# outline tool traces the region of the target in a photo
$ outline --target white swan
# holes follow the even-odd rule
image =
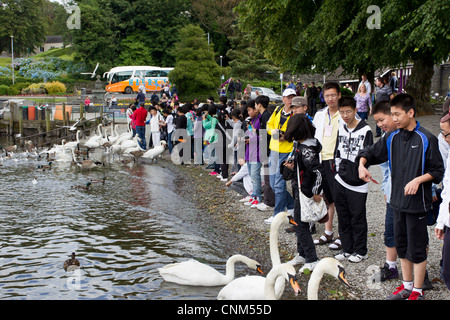
[[[158,145],[151,149],[147,151],[146,151],[142,157],[145,158],[149,159],[153,159],[157,157],[162,154],[165,150],[166,141],[165,140],[161,140],[159,145]]]
[[[261,268],[258,262],[243,255],[233,255],[227,260],[226,267],[226,274],[224,275],[213,268],[194,259],[178,263],[170,264],[158,269],[160,274],[165,281],[172,282],[184,285],[199,286],[212,286],[225,285],[234,279],[235,275],[235,271],[234,266],[236,262],[243,262],[249,267],[262,273]]]
[[[328,274],[338,279],[348,286],[350,286],[345,276],[345,270],[343,266],[339,261],[334,258],[329,257],[321,259],[314,269],[308,282],[308,288],[307,292],[308,300],[318,300],[318,295],[319,285],[324,274]]]
[[[112,144],[116,143],[117,139],[118,141],[119,135],[117,129],[118,129],[118,125],[116,124],[113,132],[111,132],[115,134],[113,136],[112,134],[109,138],[109,142]]]
[[[289,282],[297,295],[300,291],[300,288],[296,280],[296,272],[294,266],[287,263],[274,266],[265,278],[260,276],[249,276],[238,278],[232,281],[219,291],[217,299],[222,300],[277,300],[281,298],[282,293],[277,293],[275,288],[277,279],[281,278]]]
[[[99,124],[98,127],[98,134],[95,134],[87,140],[84,144],[85,147],[90,148],[97,148],[100,146],[100,142],[103,138],[103,136],[101,130],[102,124]]]
[[[79,138],[80,130],[77,130],[76,135],[76,141],[73,141],[65,143],[65,148],[69,149],[70,150],[74,149],[78,146],[80,142]]]
[[[136,136],[130,140],[126,140],[124,141],[120,144],[122,151],[123,152],[128,149],[130,148],[134,148],[138,146],[139,146],[140,137],[137,133]]]

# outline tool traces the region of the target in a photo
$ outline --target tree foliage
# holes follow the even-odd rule
[[[170,81],[176,84],[179,92],[186,95],[194,95],[192,94],[204,95],[213,94],[219,85],[220,81],[220,68],[217,64],[214,58],[214,52],[211,44],[208,45],[207,40],[204,36],[204,32],[199,26],[189,25],[180,30],[180,40],[175,44],[176,60],[175,68],[170,74]]]
[[[1,2],[0,13],[0,51],[6,51],[11,52],[11,36],[14,36],[14,52],[16,56],[33,52],[35,48],[43,44],[45,40],[45,17],[43,8],[44,6],[44,0],[24,0],[18,1],[10,0]]]

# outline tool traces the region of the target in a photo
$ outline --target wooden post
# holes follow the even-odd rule
[[[84,114],[84,105],[82,102],[80,105],[80,119],[83,118]]]
[[[23,106],[19,106],[18,108],[19,114],[18,113],[19,125],[19,131],[20,137],[23,137]]]
[[[62,108],[63,122],[63,126],[67,125],[66,124],[67,119],[66,117],[65,106],[65,102],[62,103]]]
[[[10,103],[10,113],[9,130],[9,135],[12,136],[14,135],[14,113],[15,103]]]
[[[50,131],[51,123],[51,118],[50,120],[51,114],[51,110],[50,108],[46,108],[45,111],[46,130],[48,136],[48,132]]]

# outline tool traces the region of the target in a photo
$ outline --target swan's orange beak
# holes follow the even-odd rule
[[[264,274],[262,270],[262,268],[259,264],[256,269],[256,271],[257,271],[263,275]]]
[[[345,277],[345,269],[343,267],[339,266],[338,265],[339,271],[338,277],[340,281],[341,281],[349,287],[350,287],[350,285],[348,281]]]
[[[296,277],[291,275],[289,275],[289,282],[291,285],[293,289],[296,296],[301,292],[300,286],[299,285],[297,281],[296,282]]]
[[[288,216],[289,222],[291,224],[295,226],[297,226],[299,225],[295,222],[293,217],[292,216]]]

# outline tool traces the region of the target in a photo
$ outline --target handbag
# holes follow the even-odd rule
[[[297,166],[297,174],[299,194],[299,198],[301,209],[301,221],[306,223],[313,222],[317,222],[322,219],[327,215],[327,207],[325,202],[323,198],[317,203],[313,198],[309,198],[301,192],[301,186],[299,170],[299,166]]]

